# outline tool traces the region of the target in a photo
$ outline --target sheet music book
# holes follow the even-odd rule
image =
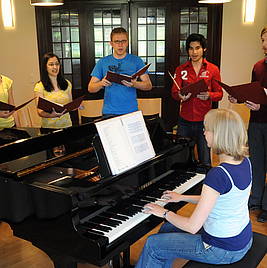
[[[217,80],[216,80],[219,85],[223,88],[224,88],[227,93],[236,99],[239,103],[243,103],[247,101],[249,101],[253,102],[257,104],[267,104],[267,97],[264,89],[261,85],[259,81],[233,86],[230,86],[223,83]]]
[[[191,97],[195,97],[201,93],[199,92],[204,92],[208,91],[208,87],[204,79],[202,79],[198,81],[182,88],[181,89],[180,91],[182,95],[188,95],[186,94],[190,93],[192,94]]]
[[[33,98],[28,101],[18,106],[16,106],[6,103],[0,101],[0,110],[3,111],[16,111],[24,107],[25,106],[33,100],[36,98]]]
[[[95,123],[98,132],[112,175],[116,175],[128,170],[155,156],[155,152],[148,132],[141,111],[135,112],[113,118],[101,121]]]
[[[123,79],[124,80],[130,82],[134,79],[140,76],[145,73],[151,64],[148,64],[146,65],[137,71],[137,72],[130,76],[129,75],[114,73],[116,72],[108,71],[107,74],[106,79],[111,82],[116,82],[114,83],[122,84]]]
[[[38,98],[38,103],[37,107],[42,110],[49,113],[52,113],[53,109],[54,108],[57,113],[62,113],[65,109],[66,111],[66,113],[74,110],[78,109],[81,104],[82,100],[83,100],[84,96],[82,96],[73,100],[73,101],[69,103],[64,105],[53,102],[41,97]]]

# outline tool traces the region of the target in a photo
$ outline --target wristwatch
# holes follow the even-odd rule
[[[163,214],[163,218],[165,218],[166,220],[167,214],[169,211],[170,210],[165,210],[165,212]]]

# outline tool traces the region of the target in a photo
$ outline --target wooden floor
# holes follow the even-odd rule
[[[28,242],[13,236],[12,231],[7,223],[0,223],[0,268],[52,268],[54,267],[47,255],[37,248],[33,246]],[[145,242],[146,236],[145,236],[134,244],[131,248],[131,261],[133,265],[136,262],[143,246]],[[267,235],[267,223],[258,223],[256,220],[257,214],[260,212],[256,211],[251,213],[251,218],[253,227],[253,231],[259,232]],[[187,205],[179,211],[179,214],[187,216],[193,211],[194,207],[193,205]],[[267,254],[258,267],[259,268],[267,268]],[[95,266],[88,264],[79,264],[77,268],[95,268]],[[157,227],[148,234],[157,232],[159,227]],[[174,268],[182,267],[178,263]],[[105,268],[108,267],[106,264]]]

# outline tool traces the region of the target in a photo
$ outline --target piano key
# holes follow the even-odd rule
[[[124,221],[118,227],[114,228],[108,232],[107,232],[103,235],[108,238],[109,242],[110,243],[117,239],[128,231],[135,227],[136,226],[143,221],[151,216],[151,214],[146,214],[142,212],[139,212],[134,215],[128,219]],[[189,180],[187,180],[179,186],[174,188],[173,191],[174,191],[181,194],[192,188],[194,186],[199,183],[204,179],[205,175],[206,174],[197,174]],[[154,202],[159,205],[164,206],[166,205],[166,203],[158,200]],[[118,210],[118,215],[122,214],[122,216],[124,212],[119,212]],[[112,210],[113,209],[114,211],[114,208],[110,209]]]
[[[123,221],[128,219],[129,217],[119,215],[115,213],[105,212],[100,214],[114,219],[120,220],[124,220]]]

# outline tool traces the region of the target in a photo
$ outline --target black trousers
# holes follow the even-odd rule
[[[263,210],[267,210],[267,186],[266,182],[267,162],[267,123],[251,123],[250,121],[248,131],[249,150],[252,167],[253,180],[252,183],[252,192],[249,201],[250,205],[254,205],[261,206]]]

